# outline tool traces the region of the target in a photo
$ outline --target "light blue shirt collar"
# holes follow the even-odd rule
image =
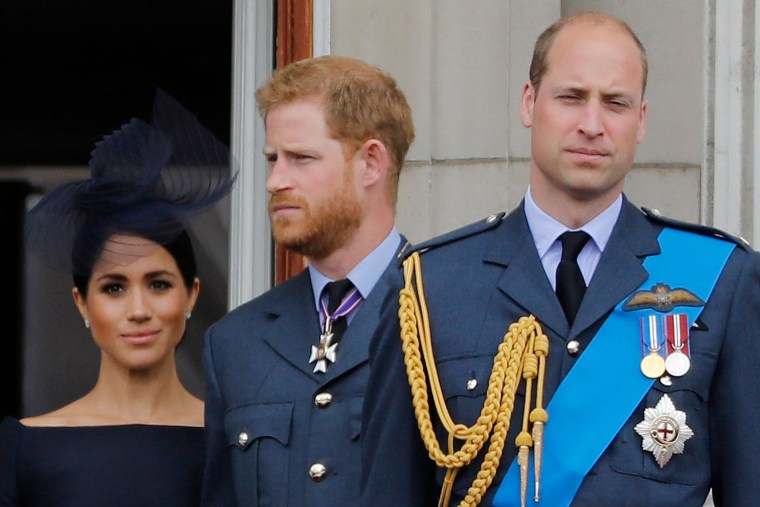
[[[524,204],[525,215],[537,250],[548,279],[553,287],[555,286],[555,275],[557,266],[561,257],[561,244],[558,240],[559,236],[570,229],[540,209],[533,199],[529,187],[525,195]],[[589,234],[592,240],[588,242],[579,255],[578,263],[588,285],[610,237],[621,210],[623,198],[621,193],[609,207],[581,227],[573,230],[582,230]]]
[[[362,296],[366,299],[396,254],[401,240],[400,232],[394,227],[384,240],[349,272],[347,277],[359,291]],[[314,306],[319,312],[319,298],[326,284],[333,280],[323,274],[309,263],[308,268],[313,290]]]

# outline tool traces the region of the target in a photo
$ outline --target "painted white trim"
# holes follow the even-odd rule
[[[331,32],[331,0],[313,0],[313,22],[312,37],[313,57],[321,56],[331,54],[331,42],[330,38]]]
[[[753,178],[752,213],[753,223],[751,232],[752,236],[748,239],[756,248],[760,240],[760,8],[755,4],[755,17],[754,28],[755,32],[754,47],[754,87],[753,136]]]
[[[273,26],[274,14],[272,2],[256,0],[234,0],[233,35],[232,133],[231,150],[239,165],[240,170],[237,183],[231,195],[229,282],[228,297],[228,308],[232,309],[271,288],[272,274],[272,247],[270,227],[267,214],[266,171],[261,153],[264,140],[264,126],[256,108],[254,92],[271,75],[273,64],[274,31]]]
[[[712,186],[710,179],[713,173],[714,159],[714,149],[713,145],[714,133],[714,113],[711,108],[714,104],[714,77],[715,73],[713,57],[715,52],[713,31],[714,11],[712,5],[712,0],[703,0],[703,18],[704,22],[703,31],[703,63],[702,74],[704,89],[702,109],[703,129],[703,157],[700,178],[699,215],[701,224],[712,224]]]
[[[723,0],[715,2],[715,24],[714,137],[713,198],[712,221],[713,225],[731,232],[741,231],[741,188],[743,167],[744,163],[742,133],[742,112],[745,106],[743,95],[745,86],[742,80],[742,30],[743,0]]]

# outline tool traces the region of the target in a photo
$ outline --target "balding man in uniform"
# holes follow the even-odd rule
[[[494,215],[481,222],[421,244],[406,255],[400,294],[389,298],[385,323],[371,344],[371,374],[365,403],[362,501],[365,506],[491,505],[502,506],[662,506],[701,507],[712,487],[716,506],[754,506],[760,496],[755,464],[760,451],[760,433],[751,428],[760,418],[760,385],[754,380],[760,364],[760,255],[739,240],[717,230],[665,219],[656,212],[637,208],[623,195],[623,185],[646,127],[646,52],[632,30],[621,20],[602,13],[585,13],[559,20],[539,37],[521,103],[521,121],[532,132],[530,185],[520,206],[508,215]]]

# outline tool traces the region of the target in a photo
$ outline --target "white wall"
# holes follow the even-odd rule
[[[607,11],[629,22],[647,48],[650,67],[648,90],[649,125],[624,191],[638,205],[657,208],[675,218],[716,225],[749,238],[760,234],[755,203],[753,146],[754,126],[754,75],[746,69],[753,69],[755,8],[739,0],[719,3],[706,0],[636,0],[502,1],[420,0],[413,2],[402,0],[331,0],[330,52],[367,59],[396,77],[412,105],[418,134],[401,177],[398,213],[399,227],[415,242],[518,204],[527,184],[529,161],[529,132],[519,124],[519,97],[528,72],[533,43],[539,32],[560,16],[591,9]],[[739,97],[724,107],[727,92],[739,89]],[[723,40],[740,33],[738,46]],[[715,66],[726,60],[730,73]]]

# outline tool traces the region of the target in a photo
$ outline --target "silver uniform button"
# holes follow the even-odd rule
[[[477,379],[472,378],[467,381],[466,388],[469,392],[470,391],[474,390],[477,386],[478,382],[477,383]]]
[[[567,349],[568,353],[572,356],[576,356],[580,351],[580,343],[576,340],[572,340],[567,343]]]
[[[672,384],[672,380],[670,376],[668,375],[664,375],[659,379],[662,385],[670,387]]]
[[[310,466],[309,471],[310,476],[313,481],[318,482],[322,481],[326,476],[327,472],[327,468],[323,464],[319,463],[315,463]]]
[[[325,392],[319,393],[315,396],[315,405],[319,408],[327,408],[331,404],[332,400],[332,394]]]
[[[244,446],[248,443],[249,437],[247,433],[245,432],[241,432],[238,437],[238,442],[240,446]]]

